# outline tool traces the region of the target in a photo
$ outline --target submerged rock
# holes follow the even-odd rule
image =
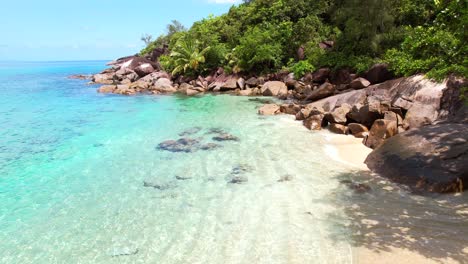
[[[371,191],[371,187],[369,185],[362,183],[357,183],[350,180],[343,180],[339,182],[343,184],[344,184],[357,193],[365,193]]]
[[[217,127],[213,128],[210,128],[207,132],[207,134],[222,134],[227,133],[224,129]]]
[[[272,104],[273,102],[273,101],[269,99],[257,98],[250,98],[252,99],[248,99],[248,101],[253,102],[259,103],[262,104]]]
[[[246,176],[242,176],[238,175],[237,176],[233,176],[229,182],[227,183],[234,184],[240,184],[248,182],[248,178]]]
[[[174,177],[178,180],[183,181],[192,179],[194,177],[186,176],[181,176],[177,175]]]
[[[200,148],[202,150],[213,150],[219,148],[220,148],[223,146],[215,143],[206,143],[208,144],[201,145]]]
[[[196,139],[186,138],[182,138],[178,140],[169,140],[162,142],[158,145],[157,149],[164,150],[172,152],[192,152],[196,151],[199,145],[200,141]]]
[[[83,80],[87,80],[92,78],[92,75],[74,74],[76,75],[73,75],[67,77],[70,79],[76,79]]]
[[[121,249],[113,249],[109,254],[110,256],[115,257],[129,256],[138,254],[139,250],[138,248],[123,248]]]
[[[217,136],[213,137],[213,140],[218,141],[239,141],[239,138],[233,135],[226,133],[222,133]]]
[[[196,134],[202,130],[202,128],[200,127],[194,127],[187,129],[177,135],[184,137],[184,136],[188,136],[191,135]]]
[[[245,173],[251,172],[255,169],[251,166],[246,164],[239,164],[235,166],[234,166],[232,170],[231,169],[231,174],[233,175],[237,175]]]
[[[174,183],[170,182],[156,182],[144,181],[143,184],[144,187],[152,188],[160,190],[165,190],[175,188],[176,186]]]
[[[289,174],[281,176],[279,180],[277,181],[280,182],[284,182],[291,181],[295,178],[293,177],[295,176]]]

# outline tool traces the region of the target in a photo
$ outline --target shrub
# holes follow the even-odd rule
[[[290,64],[290,65],[288,68],[289,71],[294,73],[295,78],[297,79],[301,78],[307,73],[315,71],[315,67],[308,61],[307,60],[303,60],[298,62]]]

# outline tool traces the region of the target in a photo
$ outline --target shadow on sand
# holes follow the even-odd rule
[[[356,247],[363,247],[376,252],[390,252],[392,248],[406,249],[432,259],[441,261],[446,258],[451,258],[462,263],[468,263],[468,197],[467,193],[455,195],[418,195],[410,192],[403,187],[389,182],[380,177],[371,175],[367,172],[354,172],[337,175],[339,181],[345,183],[365,184],[371,188],[364,192],[349,189],[350,184],[342,184],[334,193],[333,201],[345,211],[345,216],[330,215],[328,219],[346,218],[335,223],[331,231],[331,238],[335,241],[349,240]]]

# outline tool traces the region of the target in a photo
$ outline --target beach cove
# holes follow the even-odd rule
[[[316,263],[318,258],[323,263],[364,263],[376,256],[382,257],[393,249],[398,248],[423,262],[429,259],[462,263],[466,259],[467,203],[465,194],[428,197],[412,194],[408,189],[366,172],[360,160],[366,148],[352,137],[333,135],[326,131],[312,132],[287,115],[261,117],[256,113],[263,104],[254,97],[240,97],[229,95],[207,95],[198,97],[141,95],[130,97],[97,94],[95,86],[87,86],[86,82],[67,79],[68,75],[77,73],[90,74],[102,69],[104,62],[80,63],[50,63],[7,66],[18,70],[2,72],[1,120],[3,125],[0,164],[1,177],[0,192],[0,237],[4,242],[0,247],[1,263],[62,263],[72,259],[76,262],[109,263],[182,263]],[[157,147],[163,142],[181,138],[198,140],[190,152],[172,152]],[[220,132],[234,136],[236,140],[214,140]],[[400,256],[397,249],[389,258]],[[203,149],[208,143],[213,148]]]

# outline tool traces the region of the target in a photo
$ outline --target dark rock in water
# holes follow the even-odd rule
[[[192,135],[197,133],[201,131],[203,129],[200,127],[194,127],[183,131],[184,132],[179,133],[179,136],[183,136],[181,137]]]
[[[361,183],[357,183],[350,180],[343,180],[339,182],[343,184],[344,184],[357,193],[365,193],[371,191],[371,187],[369,185]]]
[[[218,141],[239,141],[239,138],[233,135],[226,133],[222,133],[224,134],[220,134],[217,136],[213,137],[213,140]]]
[[[245,164],[241,164],[234,166],[232,170],[231,169],[231,174],[233,175],[237,175],[245,173],[252,172],[254,170],[252,166]]]
[[[213,150],[219,148],[223,147],[222,146],[218,144],[214,143],[208,143],[203,145],[199,148],[202,150]]]
[[[174,183],[170,183],[166,182],[162,183],[158,182],[154,182],[144,181],[143,184],[144,187],[152,188],[160,190],[165,190],[173,188],[177,187],[176,186]]]
[[[248,178],[244,176],[234,176],[234,178],[233,176],[229,182],[231,184],[240,184],[248,182]]]
[[[115,249],[109,254],[113,257],[129,256],[138,254],[139,250],[138,248],[132,248],[134,249],[128,248],[124,248],[122,249]]]
[[[96,143],[92,145],[94,146],[92,147],[96,147],[96,148],[100,147],[104,147],[105,145],[101,143]]]
[[[87,80],[92,78],[92,76],[91,75],[75,74],[77,75],[72,75],[67,78],[72,79]]]
[[[251,98],[253,99],[248,99],[249,101],[258,103],[263,104],[270,104],[275,103],[271,100],[267,99],[255,98]]]
[[[407,185],[415,191],[424,191],[445,193],[462,191],[468,189],[468,124],[464,123],[442,123],[435,125],[427,126],[417,129],[413,129],[397,135],[387,140],[379,147],[372,152],[367,158],[365,162],[372,171],[395,182]]]
[[[200,141],[196,139],[186,138],[182,138],[178,140],[171,140],[165,141],[159,144],[157,148],[159,149],[168,151],[173,152],[185,152],[187,153],[196,151],[198,148]]]
[[[210,128],[207,133],[208,134],[223,134],[227,132],[221,128]]]
[[[294,177],[293,175],[286,174],[288,175],[285,175],[281,176],[279,180],[277,181],[280,182],[284,182],[291,181],[295,178]]]
[[[178,180],[183,181],[192,179],[192,177],[188,176],[181,176],[177,175],[174,177]]]

